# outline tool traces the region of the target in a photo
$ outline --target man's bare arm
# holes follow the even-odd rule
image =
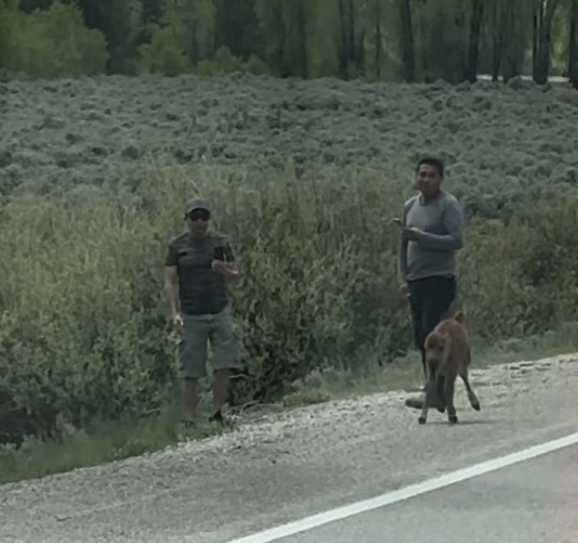
[[[179,312],[177,300],[178,288],[177,266],[165,266],[164,283],[165,292],[168,302],[170,311],[172,317],[176,316]]]

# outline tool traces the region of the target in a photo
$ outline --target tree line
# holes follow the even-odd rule
[[[520,74],[531,74],[538,84],[544,84],[550,74],[565,75],[578,87],[578,0],[60,0],[0,0],[0,68],[20,72],[32,54],[23,54],[19,65],[10,54],[18,50],[13,31],[11,44],[9,26],[23,28],[25,18],[38,20],[44,13],[56,10],[69,22],[44,33],[57,42],[71,32],[89,55],[91,48],[103,47],[106,57],[92,51],[93,67],[85,70],[132,75],[145,72],[172,75],[188,72],[219,73],[234,70],[243,70],[283,77],[294,76],[309,78],[332,76],[344,79],[361,78],[371,81],[429,82],[440,79],[455,83],[475,80],[478,73],[489,73],[496,80],[502,76],[506,81]],[[79,23],[92,34],[81,35],[77,27]],[[38,54],[47,47],[37,47]]]

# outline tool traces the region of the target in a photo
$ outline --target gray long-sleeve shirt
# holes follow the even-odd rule
[[[419,194],[406,201],[404,205],[402,221],[404,226],[417,228],[423,232],[418,241],[404,242],[400,240],[399,247],[399,283],[432,276],[455,276],[455,252],[462,248],[465,229],[465,221],[462,208],[457,198],[443,190],[440,197],[429,203],[423,204]]]

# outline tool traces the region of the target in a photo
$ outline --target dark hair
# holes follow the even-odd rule
[[[434,166],[438,171],[440,177],[444,177],[444,164],[441,159],[434,157],[428,156],[420,159],[416,167],[416,172],[419,171],[420,166],[424,164]]]

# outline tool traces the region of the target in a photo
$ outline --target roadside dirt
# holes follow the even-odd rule
[[[469,409],[463,387],[457,386],[457,405],[461,423],[456,427],[447,426],[444,416],[433,411],[426,427],[417,425],[418,412],[403,407],[404,393],[396,392],[372,395],[353,400],[327,403],[268,416],[241,426],[236,432],[204,441],[192,442],[147,456],[52,477],[0,487],[0,540],[28,543],[113,541],[223,543],[242,534],[356,499],[367,497],[525,446],[578,430],[574,396],[578,381],[578,355],[498,366],[473,372],[473,384],[483,405],[480,414]]]

